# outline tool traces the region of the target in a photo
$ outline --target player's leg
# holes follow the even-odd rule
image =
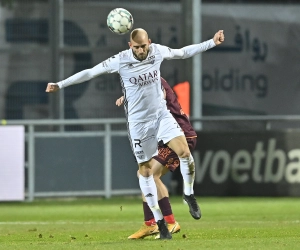
[[[194,193],[193,189],[193,185],[195,176],[195,167],[193,158],[188,147],[188,145],[185,137],[183,136],[179,136],[170,140],[167,145],[171,148],[172,148],[174,152],[176,152],[178,156],[180,161],[181,171],[184,181],[184,194],[189,195],[193,194]]]
[[[179,223],[175,220],[175,216],[174,216],[169,198],[169,193],[167,188],[161,179],[161,176],[165,175],[166,173],[170,171],[174,171],[179,165],[179,161],[177,155],[171,150],[167,147],[164,148],[167,152],[168,150],[169,154],[164,154],[164,155],[166,160],[162,163],[156,162],[158,163],[153,166],[153,172],[158,192],[158,200],[159,206],[161,210],[165,220],[167,223],[169,232],[173,234],[178,232],[180,231],[180,227]],[[155,239],[159,239],[160,235],[156,235]],[[157,157],[161,157],[163,154],[159,154]],[[159,149],[164,152],[163,147]],[[157,160],[155,156],[154,158]]]
[[[180,226],[178,222],[176,222],[172,209],[169,198],[169,193],[167,188],[160,178],[164,175],[169,171],[173,172],[179,165],[179,161],[178,157],[175,152],[161,142],[160,141],[158,155],[153,157],[156,161],[153,167],[153,172],[158,192],[158,202],[164,218],[168,225],[168,228],[171,233],[175,233],[180,231]]]
[[[160,178],[163,175],[168,172],[167,168],[157,161],[155,161],[152,167],[154,177],[157,188],[158,199],[158,203],[168,227],[169,233],[176,233],[180,231],[180,226],[178,222],[176,222],[173,214],[169,200],[169,195],[168,191],[166,187],[163,183]],[[155,234],[159,233],[153,214],[143,194],[142,196],[143,202],[144,222],[140,229],[133,234],[128,237],[128,239],[138,239]],[[159,234],[156,238],[160,238]],[[138,173],[137,172],[139,178],[139,171]]]
[[[140,163],[139,164],[139,184],[142,192],[154,216],[156,221],[164,219],[163,218],[163,216],[160,210],[158,203],[157,190],[152,171],[152,167],[154,160],[152,159],[146,162]]]
[[[172,212],[171,206],[168,199],[169,195],[168,191],[166,187],[163,183],[160,178],[162,176],[169,171],[174,172],[179,166],[180,162],[178,157],[175,152],[168,147],[161,145],[159,148],[159,152],[158,156],[153,157],[158,162],[153,167],[153,172],[158,192],[158,196],[159,204],[161,210],[168,225],[169,231],[172,232],[176,229],[176,224],[178,224],[177,230],[180,230],[180,226],[175,220],[174,216]],[[197,139],[196,137],[192,138],[186,138],[186,140],[189,150],[192,151],[194,150],[196,145]],[[162,165],[157,164],[160,162]],[[169,227],[173,226],[173,228]]]
[[[171,239],[172,237],[167,228],[165,221],[158,205],[157,190],[153,175],[152,169],[153,161],[152,156],[156,154],[157,150],[157,138],[152,136],[157,134],[157,121],[142,123],[129,123],[130,138],[132,149],[138,163],[139,167],[139,185],[143,195],[145,196],[146,201],[152,212],[154,216],[156,222],[159,228],[160,234],[162,239]]]
[[[140,229],[128,237],[128,239],[142,239],[145,237],[160,233],[153,213],[149,206],[143,193],[142,191],[143,202],[144,222]],[[137,176],[140,181],[141,178],[139,169],[137,172]]]
[[[160,209],[161,210],[165,220],[167,222],[169,231],[171,233],[176,233],[180,231],[180,226],[178,222],[176,222],[172,209],[169,197],[168,189],[167,188],[160,178],[168,172],[169,172],[169,169],[160,163],[161,162],[156,161],[153,166],[153,171],[155,182],[157,187],[158,195],[158,202]],[[145,200],[143,200],[143,205],[145,213],[145,214],[149,214],[146,208]]]
[[[199,206],[194,195],[194,191],[193,186],[194,188],[195,172],[195,165],[194,160],[191,154],[189,148],[187,154],[187,150],[185,144],[187,145],[186,140],[186,138],[182,138],[181,136],[178,137],[174,138],[169,141],[168,146],[178,153],[179,158],[180,162],[180,168],[183,179],[183,191],[184,193],[183,198],[187,203],[189,205],[189,209],[190,213],[194,219],[198,219],[197,220],[201,218],[201,211]]]
[[[166,115],[161,121],[159,130],[158,135],[160,140],[161,138],[165,144],[166,142],[169,147],[178,155],[180,162],[180,168],[181,172],[184,182],[184,193],[183,197],[189,206],[190,213],[194,219],[201,219],[201,212],[198,204],[195,197],[193,188],[195,176],[195,167],[194,160],[191,154],[185,137],[182,132],[180,133],[181,129],[175,119],[170,115]]]

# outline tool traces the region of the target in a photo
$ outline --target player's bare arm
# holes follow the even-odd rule
[[[216,45],[218,45],[224,42],[225,39],[224,32],[223,30],[219,30],[214,36],[213,39]]]
[[[59,90],[59,86],[55,83],[48,83],[47,85],[46,92],[50,92],[49,93],[58,91]]]

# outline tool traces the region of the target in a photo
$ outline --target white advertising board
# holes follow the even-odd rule
[[[24,164],[25,160],[24,155],[24,126],[0,126],[0,201],[19,201],[24,200]]]

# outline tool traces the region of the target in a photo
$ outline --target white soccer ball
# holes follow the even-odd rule
[[[133,22],[133,18],[130,12],[125,9],[121,8],[115,8],[108,14],[107,19],[107,25],[110,30],[114,33],[120,35],[126,34],[128,32],[132,29],[134,21]]]

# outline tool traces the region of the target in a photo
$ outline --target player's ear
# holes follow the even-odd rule
[[[151,44],[151,39],[148,39],[149,44]]]
[[[128,42],[129,47],[131,48],[131,42]]]

